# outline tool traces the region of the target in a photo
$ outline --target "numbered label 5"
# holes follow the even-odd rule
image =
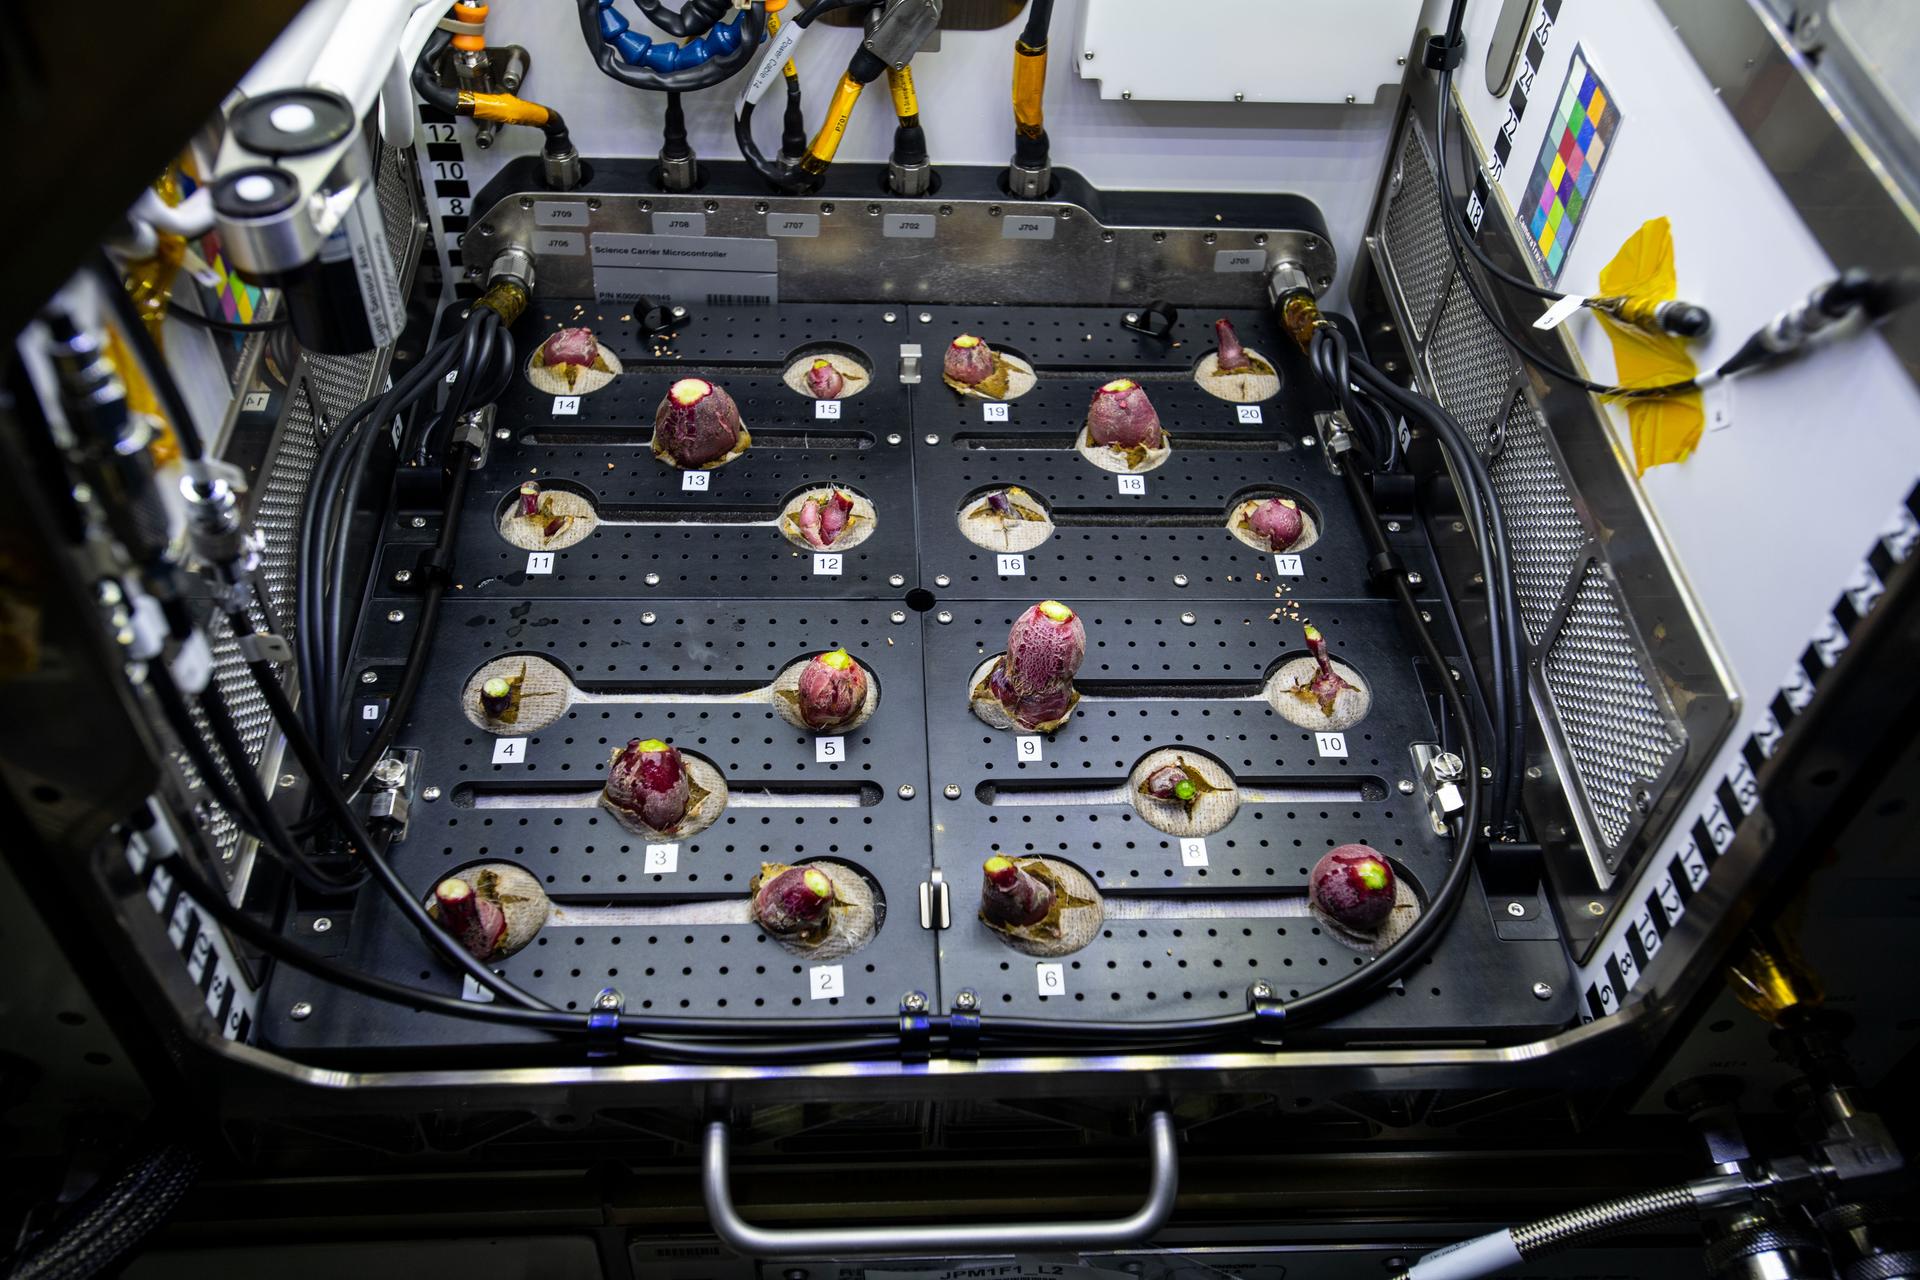
[[[845,739],[839,736],[815,738],[816,754],[816,763],[838,763],[845,759]]]

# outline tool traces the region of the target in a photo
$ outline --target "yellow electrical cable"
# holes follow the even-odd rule
[[[477,93],[462,89],[458,94],[456,113],[476,119],[516,125],[543,126],[549,121],[550,111],[546,106],[524,100],[509,94]]]
[[[812,175],[824,173],[837,151],[852,113],[864,86],[849,73],[844,73],[836,87],[827,111],[826,119],[800,163],[801,170]]]
[[[1012,102],[1018,131],[1028,136],[1036,136],[1044,128],[1043,99],[1047,60],[1046,48],[1035,49],[1016,40],[1012,88]]]
[[[888,83],[896,114],[903,122],[918,116],[917,96],[910,68],[903,67],[898,69],[889,68],[887,72]]]
[[[779,33],[781,25],[775,9],[784,6],[787,0],[779,0],[778,4],[768,3],[768,19],[767,35],[770,40]],[[797,66],[793,59],[789,58],[784,65],[783,74],[789,79],[797,79],[798,75]]]

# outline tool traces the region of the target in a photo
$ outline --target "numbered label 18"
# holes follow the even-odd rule
[[[1314,737],[1319,756],[1331,758],[1346,758],[1348,754],[1347,746],[1343,733],[1333,732],[1317,732]]]
[[[1023,734],[1016,737],[1016,757],[1019,762],[1037,762],[1043,758],[1043,736],[1031,734]]]
[[[705,492],[710,490],[711,473],[703,470],[689,470],[683,472],[682,489],[687,492]]]
[[[842,965],[822,965],[811,967],[808,974],[809,996],[814,1000],[844,997],[844,971]]]
[[[503,737],[495,740],[492,752],[491,762],[496,765],[524,763],[528,739],[524,737]]]
[[[837,420],[841,418],[841,402],[837,400],[815,400],[815,418],[823,420]]]
[[[839,763],[845,759],[845,742],[843,737],[832,736],[815,738],[816,763]]]
[[[998,554],[996,558],[998,574],[1003,577],[1025,576],[1026,572],[1023,554]]]
[[[555,396],[552,411],[553,416],[573,416],[578,415],[580,408],[580,396]]]
[[[526,571],[528,575],[549,575],[554,572],[555,552],[529,552]]]
[[[1062,995],[1066,994],[1065,967],[1062,963],[1037,963],[1036,968],[1036,983],[1037,993],[1042,997]]]
[[[985,403],[983,407],[983,420],[990,422],[1008,422],[1010,417],[1009,410],[1010,406],[1005,403]]]
[[[1205,838],[1180,838],[1179,845],[1182,866],[1190,867],[1204,867],[1208,865],[1208,856]]]
[[[840,576],[843,571],[843,556],[838,553],[814,553],[813,558],[813,573],[818,576]]]
[[[1263,420],[1261,407],[1257,405],[1237,405],[1236,410],[1236,421],[1241,424],[1261,424]]]
[[[645,846],[643,869],[647,874],[671,874],[677,871],[677,863],[679,847],[676,841],[672,843],[650,843]]]
[[[1120,474],[1116,477],[1119,494],[1142,496],[1146,493],[1146,481],[1143,475]]]

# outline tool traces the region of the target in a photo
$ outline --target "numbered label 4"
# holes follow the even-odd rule
[[[843,965],[821,965],[810,967],[808,981],[810,998],[817,1000],[839,998],[845,995]]]
[[[832,420],[837,420],[841,418],[841,402],[837,400],[815,400],[815,419]]]
[[[1241,424],[1261,424],[1263,420],[1262,409],[1257,405],[1237,405],[1236,410],[1236,421]]]
[[[493,765],[523,763],[526,757],[528,739],[524,737],[503,737],[495,740],[491,758]]]
[[[644,871],[651,874],[671,874],[677,871],[677,863],[679,847],[676,841],[672,843],[650,843],[645,846],[644,855]]]
[[[1065,967],[1062,963],[1037,963],[1036,968],[1036,983],[1037,993],[1042,997],[1062,995],[1066,994]]]
[[[555,552],[530,552],[528,559],[526,571],[528,575],[549,575],[554,572]]]
[[[692,492],[705,492],[710,490],[711,473],[703,470],[690,470],[683,472],[682,485],[683,491]]]
[[[1204,867],[1208,865],[1208,856],[1205,838],[1180,838],[1179,845],[1182,866],[1190,867]]]
[[[1274,554],[1275,570],[1276,575],[1286,577],[1303,576],[1304,571],[1301,557],[1297,554],[1283,554]]]
[[[818,576],[840,576],[843,571],[843,556],[838,553],[814,553],[813,558],[813,573]]]
[[[1010,406],[1005,403],[985,403],[983,407],[983,420],[991,422],[1005,422],[1010,420]]]
[[[1016,757],[1019,762],[1039,762],[1043,757],[1043,736],[1034,734],[1021,734],[1016,737]]]
[[[842,736],[815,738],[816,763],[839,763],[845,759],[845,741]]]
[[[1023,554],[998,554],[996,558],[998,574],[1003,577],[1025,576],[1026,572]]]
[[[1348,751],[1343,732],[1315,732],[1316,749],[1320,756],[1330,758],[1347,758]]]
[[[1121,494],[1140,496],[1146,494],[1146,481],[1144,476],[1123,474],[1116,477],[1118,490]]]
[[[555,396],[552,411],[552,416],[574,416],[580,413],[580,396]]]

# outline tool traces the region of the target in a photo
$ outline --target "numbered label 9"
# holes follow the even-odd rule
[[[808,973],[809,996],[814,1000],[839,998],[845,995],[843,965],[812,966]]]
[[[676,841],[672,843],[650,843],[645,846],[643,868],[646,873],[659,875],[676,873],[679,847]]]
[[[1043,759],[1043,736],[1033,734],[1023,734],[1016,737],[1016,758],[1019,763],[1037,762]]]

